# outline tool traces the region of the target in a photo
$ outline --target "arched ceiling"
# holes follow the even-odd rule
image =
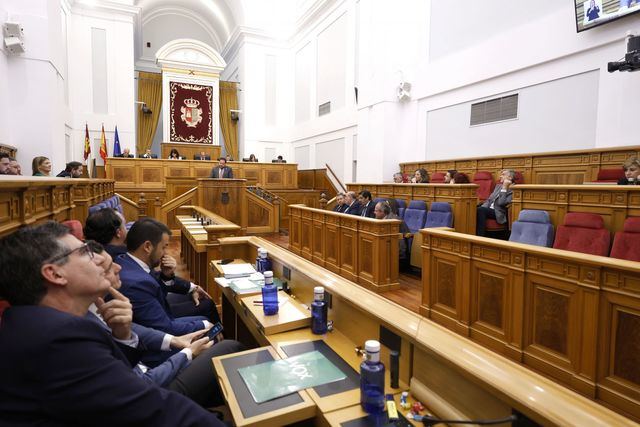
[[[223,49],[236,27],[244,22],[243,0],[135,0],[135,5],[141,9],[136,37],[136,60],[150,63],[154,61],[157,50],[166,43],[176,39],[191,38],[207,44],[219,52]],[[151,47],[146,47],[149,42]]]

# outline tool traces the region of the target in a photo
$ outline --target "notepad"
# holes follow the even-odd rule
[[[255,268],[250,264],[247,263],[243,264],[229,264],[219,266],[223,270],[224,277],[228,279],[246,277],[250,276],[256,272]]]
[[[338,381],[343,379],[347,376],[319,351],[314,351],[281,360],[267,362],[238,369],[238,372],[245,383],[256,403],[262,403],[307,388]]]

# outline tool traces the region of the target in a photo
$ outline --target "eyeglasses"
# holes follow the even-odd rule
[[[67,257],[76,252],[81,256],[88,255],[90,260],[94,258],[94,253],[86,242],[80,246],[74,249],[65,252],[61,254],[48,259],[43,264],[49,264],[57,262]]]

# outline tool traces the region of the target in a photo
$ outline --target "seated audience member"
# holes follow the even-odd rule
[[[253,154],[250,154],[249,158],[249,162],[258,162],[258,161],[257,157]]]
[[[216,308],[210,297],[201,287],[183,280],[176,280],[175,274],[176,260],[165,255],[171,232],[165,225],[151,218],[146,218],[135,222],[127,234],[127,254],[116,257],[116,261],[121,267],[122,293],[133,302],[134,322],[175,335],[181,335],[202,329],[220,321]],[[175,306],[171,307],[167,299],[167,292],[191,294],[198,310],[197,315],[192,315],[192,309],[187,316]],[[155,267],[160,267],[160,272],[154,271]]]
[[[221,421],[186,397],[151,384],[133,373],[129,359],[108,333],[94,321],[89,321],[85,317],[92,302],[109,292],[110,284],[99,264],[103,259],[70,234],[68,228],[58,223],[51,222],[35,227],[25,227],[0,240],[0,294],[12,305],[4,312],[0,332],[0,385],[0,411],[3,425],[17,425],[166,426],[224,426]],[[125,324],[131,320],[125,315],[121,322]]]
[[[11,163],[9,154],[4,152],[0,152],[0,175],[9,175],[10,170],[11,166],[10,165]]]
[[[374,211],[375,205],[372,201],[372,195],[368,190],[364,190],[359,193],[358,200],[360,206],[360,216],[364,217],[375,218]]]
[[[504,224],[508,221],[507,206],[512,200],[512,187],[515,176],[515,170],[502,170],[500,177],[500,183],[496,185],[491,195],[477,209],[477,221],[476,234],[479,236],[485,236],[486,232],[486,222],[487,218],[495,219],[500,224]]]
[[[227,158],[223,157],[218,158],[219,164],[212,169],[209,177],[212,178],[220,178],[220,179],[224,178],[233,179],[233,173],[232,168],[227,166]]]
[[[17,175],[21,176],[22,175],[21,171],[21,167],[20,165],[15,158],[10,158],[10,165],[9,174],[12,175]]]
[[[179,153],[177,149],[173,148],[174,149],[171,149],[168,159],[173,160],[180,160],[181,158]]]
[[[227,154],[226,157],[225,156],[227,162],[233,161],[233,159],[231,155],[229,154]]]
[[[52,167],[51,161],[46,157],[42,156],[38,156],[33,159],[32,164],[33,176],[50,176],[51,171]]]
[[[357,199],[357,194],[353,191],[348,191],[345,196],[345,203],[346,207],[343,211],[343,213],[354,215],[359,215],[361,207]]]
[[[451,183],[451,181],[456,174],[458,170],[452,169],[450,170],[449,170],[445,173],[444,182],[445,183]]]
[[[110,293],[114,298],[106,303],[100,298],[89,307],[88,319],[95,321],[109,332],[120,345],[124,345],[137,350],[140,355],[144,352],[157,352],[179,350],[157,367],[150,368],[142,363],[139,358],[135,358],[133,372],[149,382],[187,396],[203,407],[219,406],[224,403],[222,396],[217,384],[217,377],[211,366],[211,358],[244,350],[244,345],[232,340],[221,340],[216,343],[204,335],[206,329],[177,337],[130,322],[133,314],[130,302],[119,291],[121,284],[119,273],[121,268],[104,249],[99,243],[90,240],[89,244],[93,252],[101,255],[102,260],[99,264],[104,270],[106,279],[110,282],[112,289]],[[135,334],[139,340],[127,340]]]
[[[344,193],[338,193],[336,196],[336,205],[333,209],[333,211],[337,212],[341,212],[343,209],[345,204],[345,200]]]
[[[413,183],[429,183],[429,177],[428,172],[423,168],[421,168],[416,170],[413,177],[411,181]]]
[[[272,163],[286,163],[286,160],[284,160],[282,155],[278,155],[276,159],[272,160]]]
[[[398,203],[396,199],[390,198],[392,199],[387,199],[386,201],[390,208],[391,212],[391,214],[397,216],[395,217],[400,218],[399,213],[399,207]]]
[[[465,184],[470,183],[468,176],[464,173],[456,172],[453,176],[451,180],[448,182],[451,184]]]
[[[201,151],[200,154],[194,156],[194,160],[211,160],[211,159],[210,155],[206,154],[206,152],[205,151]]]
[[[117,210],[110,208],[104,208],[91,214],[85,221],[84,232],[86,239],[93,240],[101,244],[109,255],[114,258],[127,253],[126,242],[127,231],[125,227],[126,222],[123,216]]]
[[[621,178],[618,182],[618,185],[640,185],[640,158],[636,157],[631,157],[624,163],[623,167],[625,174],[625,178]]]
[[[130,153],[130,149],[128,148],[124,148],[123,152],[119,155],[115,156],[116,157],[129,158],[133,158],[134,156],[134,155]]]
[[[405,182],[404,178],[404,174],[401,172],[395,172],[393,176],[393,182],[396,183],[401,183]]]
[[[375,205],[374,214],[374,218],[379,219],[396,219],[401,221],[399,232],[404,236],[399,241],[399,254],[401,260],[408,260],[407,252],[408,244],[406,236],[410,234],[410,230],[404,221],[398,215],[393,213],[391,203],[391,201],[395,202],[394,198],[388,200],[379,202]]]
[[[57,177],[62,177],[79,178],[82,174],[83,170],[82,163],[75,161],[73,161],[66,164],[66,168],[57,175]]]

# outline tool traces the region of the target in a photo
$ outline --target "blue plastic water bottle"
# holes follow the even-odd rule
[[[312,333],[321,335],[327,333],[327,305],[324,299],[324,289],[322,286],[314,287],[314,300],[311,305],[311,325]]]
[[[263,311],[265,315],[273,315],[277,314],[279,308],[278,303],[277,286],[273,282],[273,271],[264,271],[265,284],[262,289]]]
[[[268,252],[263,248],[258,248],[258,255],[256,259],[256,271],[263,273],[266,271],[272,271],[272,263],[268,256]]]
[[[378,414],[384,412],[385,402],[384,385],[385,371],[385,367],[380,361],[380,343],[375,340],[369,340],[365,342],[366,360],[361,363],[360,370],[360,378],[361,404],[365,412],[372,414]]]

